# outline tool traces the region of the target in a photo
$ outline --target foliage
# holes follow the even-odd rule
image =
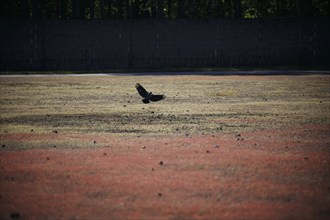
[[[220,18],[253,18],[276,17],[291,17],[295,16],[304,17],[329,17],[330,13],[330,5],[329,0],[50,0],[46,1],[42,0],[2,0],[0,3],[0,18],[14,18],[65,19],[146,19],[150,18],[155,19],[169,19],[190,18],[197,19]]]

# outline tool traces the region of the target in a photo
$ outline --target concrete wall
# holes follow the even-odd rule
[[[139,69],[213,67],[264,67],[268,68],[281,67],[309,67],[330,68],[329,42],[330,36],[330,19],[303,20],[295,19],[256,19],[230,20],[218,19],[220,20],[200,21],[193,20],[159,21],[146,20],[140,21],[79,20],[29,21],[0,21],[0,71],[17,70],[92,70]]]

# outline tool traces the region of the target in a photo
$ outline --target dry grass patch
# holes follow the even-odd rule
[[[268,128],[278,128],[301,124],[329,124],[330,87],[329,76],[325,75],[315,75],[311,76],[265,76],[255,77],[243,76],[239,77],[235,76],[106,76],[64,77],[19,77],[15,78],[1,77],[0,118],[0,133],[31,132],[48,133],[52,131],[78,133],[109,133],[119,135],[188,135],[253,130]],[[158,103],[143,104],[140,97],[134,87],[136,82],[140,82],[147,90],[166,95],[167,99]]]

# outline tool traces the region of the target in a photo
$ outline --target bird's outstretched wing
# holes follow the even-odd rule
[[[149,99],[149,100],[154,102],[159,101],[165,98],[165,96],[163,95],[152,95]]]
[[[139,94],[144,98],[146,98],[148,95],[148,93],[138,82],[135,86]]]

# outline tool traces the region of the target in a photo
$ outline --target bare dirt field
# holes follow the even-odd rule
[[[186,75],[182,76],[106,76],[0,77],[0,219],[220,219],[330,219],[330,75],[266,76],[210,76]],[[166,95],[166,99],[155,103],[143,104],[134,86],[139,81],[147,90]]]

